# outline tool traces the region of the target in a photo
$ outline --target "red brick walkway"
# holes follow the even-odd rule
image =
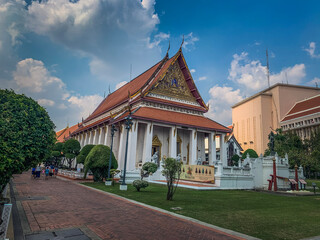
[[[32,232],[64,228],[85,226],[92,231],[102,239],[185,239],[242,239],[239,237],[233,236],[198,224],[131,203],[125,200],[92,190],[78,185],[72,182],[53,178],[48,180],[31,180],[29,173],[15,176],[14,181],[16,189],[18,193],[18,197],[46,197],[46,200],[25,200],[21,201],[22,205],[24,209]]]

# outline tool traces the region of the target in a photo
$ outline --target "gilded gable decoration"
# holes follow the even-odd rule
[[[173,97],[174,98],[186,100],[193,102],[197,102],[196,101],[189,88],[185,80],[182,72],[177,61],[176,60],[169,68],[167,72],[163,78],[154,86],[152,87],[150,92],[155,94]]]

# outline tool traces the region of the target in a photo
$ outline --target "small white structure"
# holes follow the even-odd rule
[[[269,184],[268,180],[271,180],[271,176],[273,173],[273,159],[275,159],[276,165],[276,175],[281,177],[284,179],[277,179],[278,189],[290,189],[290,183],[289,179],[295,179],[295,169],[289,169],[289,164],[287,154],[285,158],[280,158],[277,154],[274,156],[263,157],[261,154],[259,158],[250,158],[248,154],[247,157],[243,162],[239,161],[239,166],[223,166],[221,162],[218,162],[215,166],[215,182],[216,186],[220,189],[262,189],[267,190]],[[304,179],[302,166],[298,170],[298,175],[299,179]]]

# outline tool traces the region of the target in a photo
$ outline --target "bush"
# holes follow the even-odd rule
[[[92,171],[94,177],[94,181],[103,181],[103,178],[107,178],[109,165],[110,149],[108,146],[102,145],[95,145],[89,153],[85,160],[84,166],[85,170],[85,176],[86,176],[89,169]],[[111,169],[116,169],[118,168],[118,164],[116,159],[113,153],[112,154],[112,158]]]
[[[144,180],[135,180],[133,181],[133,185],[137,190],[139,193],[140,191],[141,188],[145,188],[149,186],[148,182]]]
[[[72,163],[75,158],[79,153],[81,148],[80,143],[75,139],[68,139],[63,145],[63,149],[62,149],[69,166],[69,170],[71,170],[72,164]]]
[[[231,161],[232,159],[232,164],[233,166],[237,166],[240,158],[240,157],[236,154],[232,156]]]
[[[84,146],[81,150],[78,156],[77,157],[77,164],[84,164],[86,158],[92,149],[95,145],[87,144],[89,145]]]
[[[151,175],[157,171],[158,167],[156,163],[150,162],[145,162],[142,167],[141,172],[141,179],[142,181],[143,177],[149,177],[147,176]]]
[[[250,158],[258,158],[259,157],[255,150],[251,149],[247,149],[242,155],[242,159],[245,159],[247,157],[247,153],[248,153]]]

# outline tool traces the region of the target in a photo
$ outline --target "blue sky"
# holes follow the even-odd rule
[[[267,1],[263,3],[255,1],[193,1],[117,0],[88,0],[84,1],[52,0],[42,1],[0,0],[0,88],[11,88],[35,99],[46,108],[58,129],[78,122],[90,114],[108,92],[109,86],[112,92],[122,84],[130,80],[130,65],[132,65],[132,77],[137,76],[162,58],[167,50],[169,39],[171,44],[170,56],[176,53],[184,36],[183,52],[197,86],[205,102],[209,103],[210,109],[206,115],[223,124],[231,124],[231,105],[267,87],[265,50],[269,50],[270,74],[271,83],[284,82],[309,86],[320,84],[320,3],[316,1]]]

